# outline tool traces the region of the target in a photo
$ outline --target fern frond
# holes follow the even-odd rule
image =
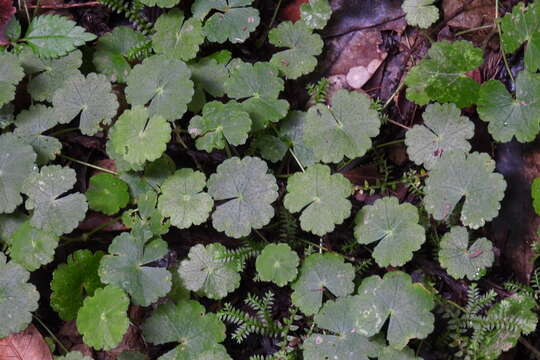
[[[148,57],[152,54],[152,41],[150,40],[146,40],[137,44],[133,47],[128,50],[125,54],[125,57],[130,61],[141,60]]]
[[[114,11],[122,14],[134,24],[143,34],[148,35],[152,30],[152,26],[144,17],[140,15],[140,7],[136,5],[132,7],[129,6],[126,0],[99,0],[102,4],[108,7]]]

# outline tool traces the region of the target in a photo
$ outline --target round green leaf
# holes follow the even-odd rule
[[[76,174],[73,169],[56,165],[42,167],[40,172],[32,173],[25,181],[22,188],[23,191],[28,197],[25,205],[28,210],[34,210],[30,222],[36,228],[58,235],[69,233],[77,227],[80,221],[84,219],[88,207],[85,196],[80,193],[74,193],[61,197],[65,193],[71,190],[76,181]]]
[[[266,128],[269,123],[274,123],[278,122],[286,116],[290,105],[286,100],[281,99],[277,99],[257,97],[252,97],[242,102],[241,104],[243,108],[249,115],[252,121],[252,131],[258,131]]]
[[[135,165],[142,165],[147,161],[153,161],[161,157],[166,150],[166,146],[171,138],[171,127],[168,121],[164,117],[157,115],[150,117],[148,109],[142,106],[137,106],[130,110],[127,110],[120,116],[111,129],[109,135],[112,149],[126,161]]]
[[[296,158],[305,166],[311,166],[316,162],[314,156],[313,149],[304,143],[304,129],[307,119],[307,115],[305,112],[297,111],[291,111],[284,120],[280,122],[280,134],[284,137],[288,138],[295,154]]]
[[[59,238],[53,234],[37,229],[31,225],[29,221],[24,221],[13,234],[10,241],[10,254],[12,259],[30,271],[36,270],[42,266],[53,261],[54,255],[59,242]]]
[[[470,152],[471,146],[467,140],[472,138],[474,134],[474,125],[467,117],[461,116],[461,112],[454,104],[431,104],[427,106],[423,115],[424,125],[416,125],[406,133],[405,143],[407,146],[407,153],[412,161],[419,165],[423,165],[427,169],[431,169],[442,155],[448,151],[459,150],[466,152]]]
[[[335,174],[331,175],[331,170],[327,165],[317,164],[310,167],[303,173],[296,173],[288,179],[287,189],[287,193],[284,199],[284,207],[292,213],[301,212],[300,223],[302,229],[321,236],[334,230],[336,224],[341,224],[350,214],[352,206],[350,201],[347,198],[352,194],[352,185],[342,174]]]
[[[436,0],[405,0],[402,5],[402,9],[406,14],[406,19],[408,24],[412,26],[417,26],[424,29],[428,28],[439,19],[439,11],[437,7],[433,4]]]
[[[434,317],[430,310],[435,306],[433,296],[419,284],[413,284],[410,276],[400,271],[394,271],[385,274],[383,279],[376,275],[364,279],[358,290],[358,306],[355,313],[358,314],[358,332],[366,336],[371,336],[379,332],[389,318],[389,323],[387,333],[387,339],[392,347],[398,350],[403,349],[412,338],[424,339],[434,330]]]
[[[147,6],[152,7],[156,6],[162,8],[171,8],[178,4],[181,0],[141,0],[141,4],[142,3]]]
[[[129,51],[147,40],[145,36],[127,26],[117,26],[109,33],[105,34],[98,39],[93,57],[93,62],[98,72],[107,76],[113,82],[125,83],[128,75],[131,70],[131,66],[125,56]]]
[[[208,182],[208,193],[217,201],[225,201],[218,205],[212,216],[213,227],[219,231],[224,231],[227,236],[238,238],[249,235],[252,229],[259,229],[268,224],[275,213],[271,204],[278,198],[278,189],[275,177],[267,173],[268,169],[267,164],[261,159],[249,156],[242,159],[235,157],[226,160],[217,167],[217,172],[211,175]]]
[[[327,253],[321,254],[315,253],[307,257],[302,265],[299,278],[292,285],[293,292],[291,298],[293,303],[306,315],[312,315],[317,313],[322,305],[323,293],[325,289],[329,290],[334,296],[339,297],[348,295],[352,293],[354,289],[354,284],[353,282],[355,275],[354,267],[349,263],[345,263],[343,257],[334,253]]]
[[[186,20],[183,12],[177,9],[173,9],[167,13],[162,14],[157,20],[154,26],[156,32],[152,39],[152,45],[156,53],[164,55],[171,58],[175,58],[186,61],[190,60],[196,57],[200,47],[204,41],[204,35],[202,29],[202,24],[200,20],[196,18],[190,18]]]
[[[309,28],[316,29],[323,29],[326,25],[332,14],[332,9],[328,0],[310,0],[300,6],[300,16],[303,21]]]
[[[204,105],[202,116],[196,116],[191,119],[188,131],[193,138],[197,138],[196,143],[197,149],[209,152],[215,149],[224,149],[227,142],[232,145],[240,145],[246,143],[251,125],[251,120],[249,114],[245,112],[242,106],[235,101],[231,101],[225,104],[217,101],[212,101]]]
[[[82,335],[85,344],[99,350],[108,350],[112,349],[118,345],[127,331],[129,326],[129,319],[127,313],[129,305],[129,299],[125,293],[120,288],[110,285],[103,288],[96,289],[94,295],[85,299],[83,305],[78,314],[76,322],[77,328]]]
[[[200,291],[207,297],[211,299],[220,299],[224,297],[229,293],[237,289],[240,284],[241,277],[236,262],[227,262],[220,258],[226,250],[224,246],[218,243],[215,243],[205,246],[201,244],[196,245],[191,248],[188,255],[188,259],[182,261],[178,269],[179,274],[186,288],[192,291]]]
[[[119,105],[116,96],[112,91],[112,86],[108,79],[103,75],[91,73],[85,77],[80,73],[67,78],[64,82],[64,86],[55,92],[52,101],[60,123],[68,123],[80,114],[80,119],[79,126],[82,133],[86,135],[93,135],[100,130],[100,124],[109,124],[112,118],[117,115],[117,110]]]
[[[205,58],[195,63],[193,61],[189,64],[192,74],[192,79],[196,85],[212,96],[215,97],[222,97],[225,93],[225,89],[224,85],[230,75],[225,65],[212,58]]]
[[[484,83],[480,89],[477,109],[481,119],[488,122],[488,130],[495,140],[501,142],[508,142],[514,137],[520,142],[525,143],[534,140],[540,131],[540,75],[531,73],[527,71],[521,71],[516,78],[516,93],[515,98],[508,92],[504,84],[499,81],[494,80],[490,80]]]
[[[225,83],[225,89],[228,96],[234,99],[242,99],[252,97],[277,98],[284,87],[284,81],[279,78],[277,68],[266,62],[258,62],[254,64],[246,63],[240,63],[231,70],[229,79]]]
[[[27,145],[21,139],[10,133],[0,135],[0,213],[10,213],[14,211],[18,205],[22,203],[22,198],[20,194],[22,190],[22,185],[24,181],[31,173],[36,159],[36,155],[31,146]]]
[[[443,268],[447,269],[448,273],[454,278],[459,279],[466,277],[471,280],[477,280],[483,275],[484,269],[492,265],[494,258],[494,254],[492,244],[488,239],[484,238],[477,239],[469,248],[469,235],[466,228],[458,226],[453,226],[451,230],[442,237],[439,246],[439,260]]]
[[[110,215],[116,214],[121,209],[125,207],[128,203],[130,198],[129,194],[128,185],[122,180],[108,173],[100,173],[91,177],[89,187],[85,194],[88,201],[88,205],[92,210],[99,211],[105,214]]]
[[[476,152],[469,154],[459,151],[445,153],[431,171],[426,181],[424,202],[427,212],[437,220],[442,220],[448,217],[464,196],[465,198],[461,212],[461,220],[464,225],[474,229],[480,228],[498,214],[506,187],[506,182],[501,174],[494,173],[495,163],[488,154]]]
[[[12,261],[8,263],[4,254],[0,252],[0,338],[6,337],[14,333],[24,330],[32,320],[32,312],[38,309],[38,305],[39,293],[34,286],[28,282],[30,273],[20,266]]]
[[[256,260],[256,270],[261,280],[273,282],[279,286],[284,286],[295,279],[297,274],[297,268],[299,264],[299,258],[296,252],[292,250],[287,244],[268,244],[263,250]]]
[[[171,224],[181,229],[188,228],[193,225],[199,225],[206,221],[213,207],[213,199],[203,190],[206,185],[206,178],[204,173],[187,168],[178,170],[164,182],[161,188],[162,194],[159,198],[158,208],[163,216],[171,218]]]
[[[28,91],[34,100],[39,101],[51,101],[55,92],[64,86],[65,81],[72,76],[79,74],[79,68],[82,64],[82,53],[78,50],[72,52],[67,55],[57,59],[49,59],[41,58],[28,49],[19,56],[22,65],[26,73],[32,75],[28,84]]]
[[[327,163],[338,163],[346,157],[352,159],[362,156],[371,148],[372,144],[371,138],[378,136],[381,123],[377,111],[372,109],[372,102],[366,95],[356,92],[349,92],[343,89],[337,91],[333,96],[330,108],[323,104],[317,104],[309,109],[304,129],[304,140],[307,146],[313,148],[315,159]]]
[[[167,254],[168,250],[167,243],[160,239],[155,239],[148,242],[143,238],[134,236],[129,233],[123,233],[114,239],[108,250],[111,255],[106,255],[102,258],[98,272],[102,282],[118,286],[130,294],[135,304],[144,306],[148,306],[170,291],[172,278],[170,272],[165,268],[161,268],[148,266],[148,264],[158,260]]]
[[[304,22],[298,21],[294,23],[287,21],[280,24],[269,32],[268,39],[271,44],[281,48],[289,48],[273,55],[270,62],[275,66],[289,79],[296,79],[313,71],[317,64],[316,56],[320,55],[324,45],[322,39],[318,34],[314,34],[310,28],[308,28]]]
[[[185,63],[177,59],[170,59],[162,55],[155,55],[145,59],[141,64],[135,66],[130,73],[127,80],[127,86],[125,91],[128,103],[132,105],[139,105],[144,106],[149,103],[148,109],[150,116],[159,115],[168,120],[180,119],[187,109],[187,104],[191,102],[192,97],[194,93],[194,86],[192,81],[190,80],[191,72]]]
[[[93,360],[91,357],[85,356],[79,351],[72,351],[63,356],[56,356],[55,355],[54,360]]]
[[[373,205],[364,206],[357,215],[355,221],[356,225],[354,231],[355,237],[360,244],[366,244],[378,242],[372,254],[374,259],[380,267],[385,267],[389,265],[396,266],[401,266],[412,259],[414,251],[418,250],[425,241],[425,230],[422,226],[418,224],[419,218],[418,211],[416,207],[408,203],[399,204],[399,200],[394,197],[387,197],[376,200]]]
[[[96,289],[103,286],[99,278],[98,269],[100,261],[104,254],[101,250],[93,253],[89,250],[78,250],[69,255],[66,263],[59,265],[53,273],[51,284],[51,288],[52,292],[50,302],[52,307],[64,321],[68,321],[76,319],[77,314],[82,305],[86,296],[92,296]]]

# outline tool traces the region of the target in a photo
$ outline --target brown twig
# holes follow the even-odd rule
[[[28,8],[51,9],[65,9],[70,8],[85,7],[98,6],[102,5],[102,3],[98,1],[91,1],[89,2],[80,3],[68,4],[53,4],[31,5],[27,5]]]

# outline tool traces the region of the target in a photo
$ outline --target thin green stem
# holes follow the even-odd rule
[[[381,144],[375,146],[374,148],[378,149],[390,146],[399,144],[404,143],[405,139],[398,139],[400,140],[396,140]]]
[[[70,132],[79,130],[79,128],[77,127],[72,127],[68,128],[60,129],[56,131],[49,134],[47,135],[53,137],[63,134],[68,133]]]
[[[82,161],[66,155],[60,154],[59,156],[65,159],[79,164],[85,166],[101,171],[117,176],[118,176],[118,173],[114,171],[105,168],[92,164]]]
[[[297,156],[292,148],[289,148],[289,151],[292,156],[295,160],[303,173],[304,171],[305,173],[305,169],[303,165]]]
[[[69,353],[69,352],[65,347],[63,344],[46,325],[41,319],[34,314],[32,314],[33,318],[37,320],[43,328],[47,331],[49,335],[60,347],[64,353],[65,354]]]
[[[502,40],[502,33],[499,21],[498,22],[499,16],[499,0],[495,0],[495,23],[496,25],[500,43],[500,49],[504,64],[508,74],[513,84],[515,81],[512,72],[507,59],[506,54],[502,45],[501,38]]]
[[[405,84],[403,81],[398,85],[398,86],[396,89],[387,100],[381,109],[381,111],[385,110],[391,103],[396,95],[401,91]]]
[[[469,33],[482,30],[489,29],[490,29],[496,26],[495,24],[488,24],[490,25],[485,25],[461,31],[456,33],[455,36],[460,36]]]
[[[230,147],[226,139],[225,142],[225,150],[228,158],[231,158],[232,156],[231,148]]]
[[[268,29],[271,29],[273,26],[277,17],[280,7],[281,9],[282,0],[278,0],[278,2],[275,9],[273,13],[273,15],[269,24]]]

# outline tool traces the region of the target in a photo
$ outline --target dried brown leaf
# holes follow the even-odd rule
[[[31,324],[26,330],[9,336],[0,340],[0,360],[52,360],[52,355],[50,350],[39,331]]]

